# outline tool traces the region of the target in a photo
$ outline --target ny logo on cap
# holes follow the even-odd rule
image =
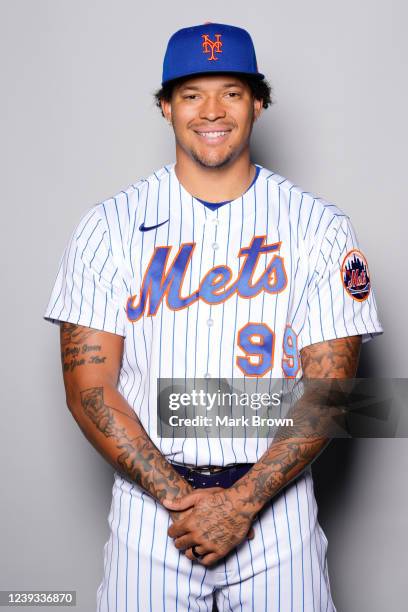
[[[222,53],[221,48],[223,44],[221,41],[221,34],[215,34],[215,41],[212,41],[207,34],[202,34],[203,41],[202,45],[203,49],[203,53],[207,54],[211,53],[211,55],[208,59],[209,61],[214,60],[219,60],[213,53]]]

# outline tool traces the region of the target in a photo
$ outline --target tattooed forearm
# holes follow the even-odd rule
[[[81,404],[85,413],[96,427],[106,438],[110,438],[114,441],[116,453],[114,466],[121,471],[126,477],[136,482],[157,499],[162,500],[166,498],[173,499],[190,491],[191,489],[184,479],[173,469],[154,445],[143,429],[138,435],[130,436],[124,420],[119,418],[119,414],[140,425],[137,415],[131,416],[112,406],[107,405],[104,400],[104,391],[102,387],[95,387],[81,391]]]
[[[123,351],[123,339],[116,335],[64,322],[61,326],[61,354],[68,405],[81,430],[94,447],[120,472],[127,478],[139,484],[156,499],[172,499],[189,492],[193,489],[173,468],[154,445],[145,431],[135,413],[117,389],[117,383]],[[179,520],[182,513],[172,512],[173,520]]]
[[[294,439],[282,442],[274,442],[265,454],[242,479],[234,485],[243,508],[250,512],[255,512],[260,510],[262,506],[284,488],[312,462],[328,443],[329,439],[316,437],[312,440]]]
[[[266,452],[247,474],[232,487],[236,492],[238,503],[249,512],[259,511],[263,505],[285,487],[307,467],[329,443],[335,420],[342,417],[342,399],[331,379],[351,378],[355,376],[358,362],[361,340],[360,335],[316,344],[305,348],[301,353],[305,390],[304,394],[287,415],[293,419],[294,425],[280,429]],[[311,378],[320,379],[317,384],[312,382]]]

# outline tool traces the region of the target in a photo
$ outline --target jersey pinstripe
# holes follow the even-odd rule
[[[271,171],[261,168],[256,182],[243,196],[212,211],[189,194],[179,182],[171,164],[91,209],[80,222],[67,246],[45,315],[50,321],[66,321],[122,335],[126,344],[118,388],[136,412],[151,439],[168,459],[197,465],[257,462],[272,440],[267,438],[191,439],[159,439],[156,429],[156,378],[243,378],[259,371],[247,353],[246,326],[250,325],[270,340],[269,367],[261,378],[301,377],[299,351],[307,345],[336,338],[361,334],[364,342],[382,331],[371,284],[363,291],[353,293],[354,284],[369,274],[349,218],[336,206],[306,192]],[[166,609],[158,583],[171,592],[180,609],[211,609],[209,585],[220,594],[219,606],[226,610],[333,610],[325,561],[327,542],[317,522],[311,475],[309,470],[261,514],[253,543],[245,543],[223,563],[208,571],[180,556],[166,536],[168,514],[158,503],[115,473],[111,516],[111,537],[105,549],[105,577],[98,593],[100,610],[135,610]],[[127,582],[137,569],[154,581],[154,587],[138,595]],[[180,587],[179,572],[186,576],[191,593],[173,591]],[[145,543],[151,539],[150,554],[134,537],[136,523]],[[143,598],[143,603],[127,606],[124,596]],[[221,275],[225,282],[219,291],[213,290]],[[266,607],[255,607],[261,593]],[[345,284],[343,273],[350,275],[351,281]],[[273,576],[272,586],[268,584],[267,573]],[[113,591],[122,603],[114,603]],[[155,284],[154,274],[164,282]]]

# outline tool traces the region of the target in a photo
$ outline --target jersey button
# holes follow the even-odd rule
[[[218,243],[214,242],[212,245],[213,250],[217,250],[219,247]]]
[[[214,326],[213,325],[214,323],[213,318],[212,320],[211,318],[207,320],[207,323],[208,327]]]

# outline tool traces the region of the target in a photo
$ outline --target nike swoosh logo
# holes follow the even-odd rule
[[[143,232],[145,231],[149,231],[157,228],[163,225],[168,222],[169,222],[169,219],[166,220],[156,225],[150,226],[146,226],[145,227],[144,222],[139,226],[139,230]]]

